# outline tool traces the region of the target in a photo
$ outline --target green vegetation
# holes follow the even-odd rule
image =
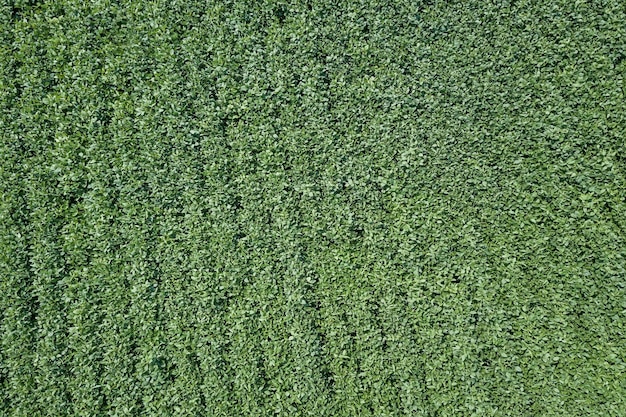
[[[626,4],[621,0],[296,1],[130,0],[0,0],[0,416],[626,416]]]

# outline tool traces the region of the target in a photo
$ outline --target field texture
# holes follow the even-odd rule
[[[301,1],[123,0],[0,0],[0,416],[626,416],[626,4],[623,0]]]

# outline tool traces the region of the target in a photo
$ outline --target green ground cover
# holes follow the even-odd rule
[[[0,416],[626,416],[626,4],[622,0],[382,1],[48,0],[0,0]]]

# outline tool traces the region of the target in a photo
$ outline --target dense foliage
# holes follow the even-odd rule
[[[0,0],[0,416],[626,416],[626,3],[621,0],[296,1],[130,0]]]

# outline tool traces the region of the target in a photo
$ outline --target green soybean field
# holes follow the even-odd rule
[[[626,416],[626,2],[619,0],[0,0],[0,416],[234,416],[249,417]]]

